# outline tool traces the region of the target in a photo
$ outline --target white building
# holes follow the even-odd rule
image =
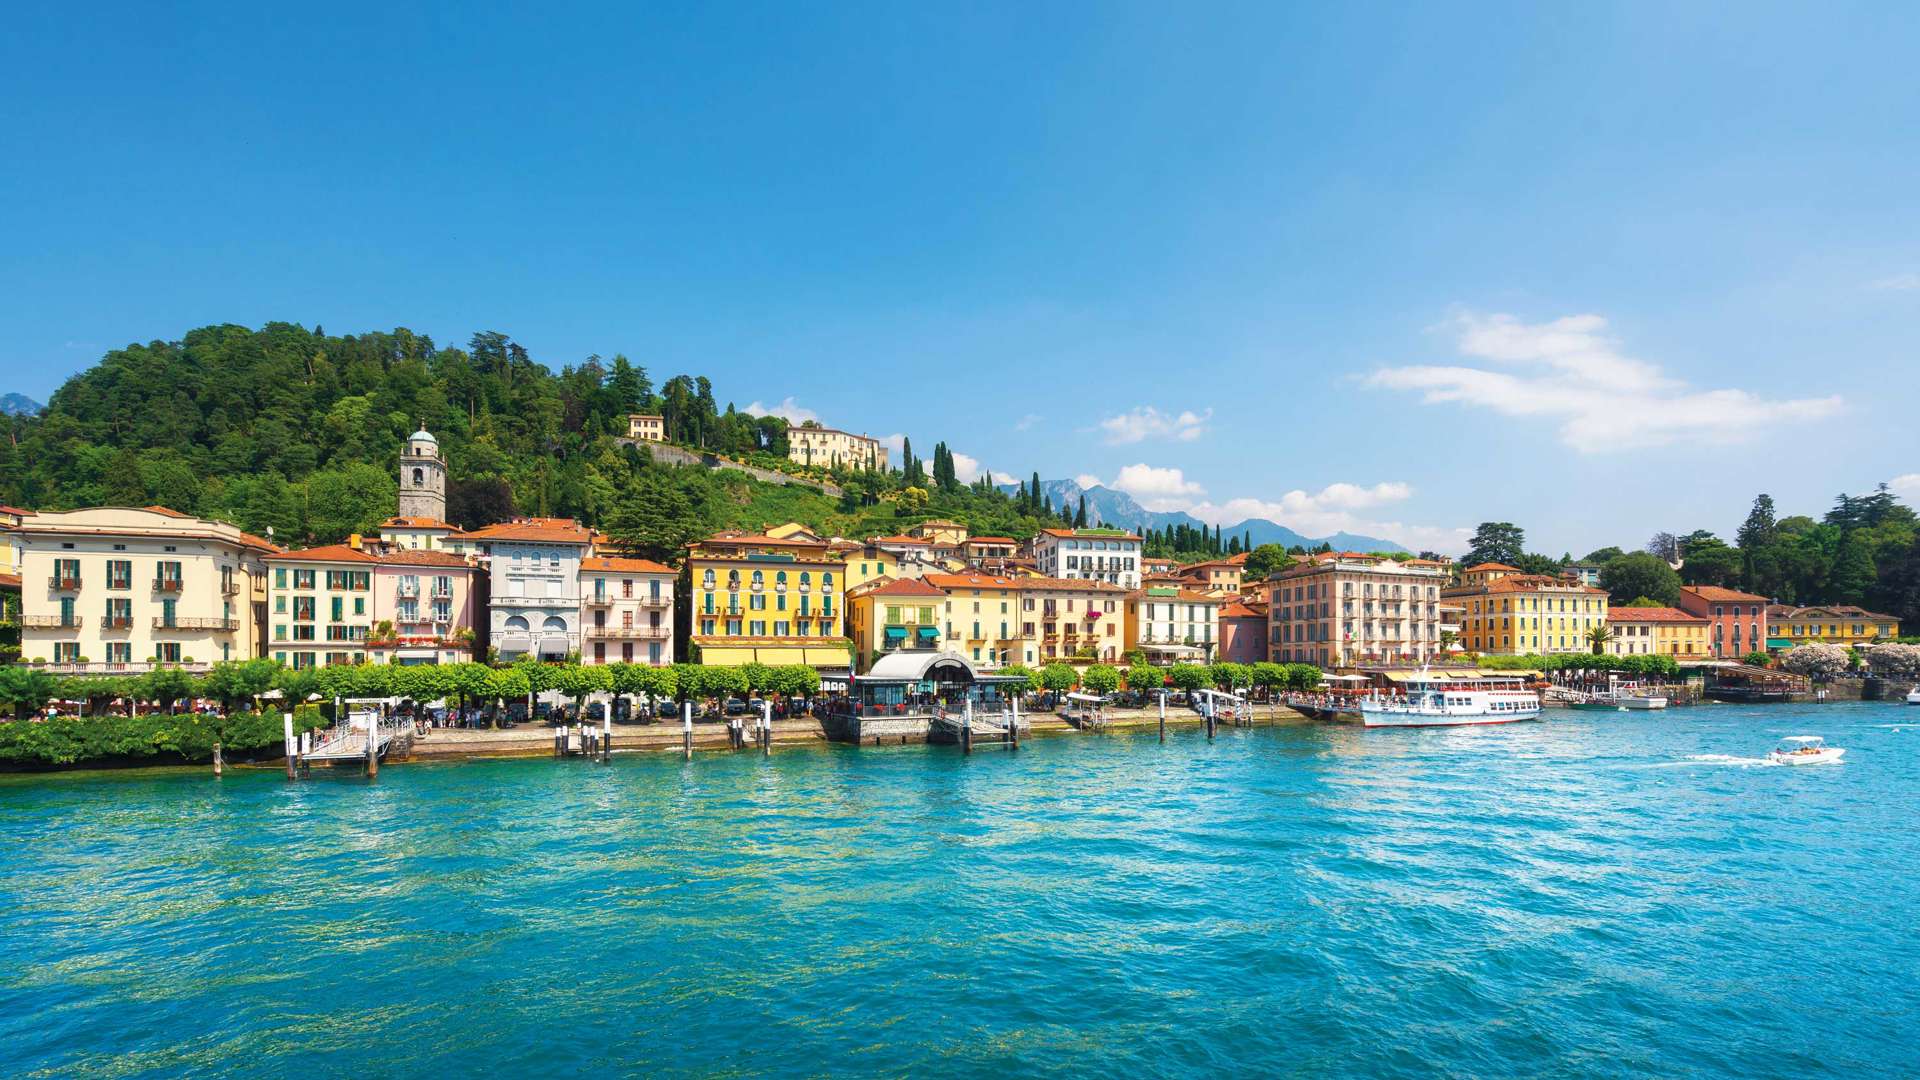
[[[503,662],[530,655],[543,660],[562,660],[582,649],[580,588],[582,560],[591,553],[592,533],[574,519],[530,518],[490,526],[459,535],[457,543],[464,550],[476,551],[488,558],[490,591],[489,640]]]
[[[790,426],[788,430],[789,459],[799,463],[827,468],[844,467],[857,470],[885,470],[888,466],[888,449],[875,438],[819,426]]]
[[[589,556],[582,560],[581,581],[583,643],[583,663],[641,663],[660,667],[673,663],[673,589],[677,574],[671,568],[649,560],[623,557]]]
[[[1039,572],[1046,576],[1066,579],[1103,581],[1130,590],[1139,589],[1143,541],[1141,537],[1118,529],[1044,529],[1033,539],[1033,549]]]

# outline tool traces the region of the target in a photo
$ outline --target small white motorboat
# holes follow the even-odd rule
[[[1813,765],[1839,762],[1846,751],[1841,748],[1827,747],[1820,736],[1801,735],[1784,738],[1768,756],[1769,760],[1783,765]]]
[[[1916,685],[1907,694],[1905,700],[1908,705],[1920,705],[1920,685]]]
[[[1621,694],[1616,700],[1622,708],[1632,710],[1660,710],[1668,707],[1669,699],[1662,695],[1643,693]]]

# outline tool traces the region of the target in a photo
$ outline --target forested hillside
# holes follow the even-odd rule
[[[449,518],[469,528],[521,513],[579,518],[662,555],[704,530],[796,520],[844,536],[892,532],[929,517],[953,517],[979,533],[1019,535],[1073,520],[1075,508],[1054,506],[1025,483],[1013,495],[957,480],[952,455],[938,442],[930,459],[915,457],[910,442],[899,468],[880,475],[800,469],[831,479],[847,491],[838,501],[804,489],[761,484],[739,473],[655,465],[646,452],[620,445],[629,412],[660,412],[671,442],[787,469],[785,420],[746,414],[720,402],[705,376],[676,375],[657,385],[645,367],[617,354],[551,370],[502,333],[476,333],[464,349],[445,347],[406,329],[341,337],[281,322],[256,330],[226,324],[193,330],[181,339],[116,349],[55,392],[43,416],[7,418],[11,438],[0,440],[0,501],[30,508],[157,504],[231,521],[286,544],[328,542],[373,529],[394,511],[396,462],[403,438],[422,423],[438,437],[450,467]],[[1194,556],[1217,550],[1218,536],[1185,538]]]

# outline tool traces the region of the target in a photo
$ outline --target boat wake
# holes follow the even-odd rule
[[[1764,767],[1784,767],[1782,763],[1766,758],[1741,757],[1717,754],[1690,755],[1682,761],[1670,764],[1677,766],[1689,766],[1708,765],[1727,766],[1743,768]]]

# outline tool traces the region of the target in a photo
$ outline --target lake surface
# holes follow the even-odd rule
[[[1012,754],[920,747],[618,758],[612,765],[534,760],[388,767],[376,782],[344,774],[289,785],[279,773],[177,771],[0,778],[0,1076],[748,1074],[1504,1076],[1851,1076],[1920,1074],[1920,707],[1836,704],[1817,707],[1710,707],[1651,714],[1549,712],[1547,722],[1477,730],[1376,731],[1314,726],[1176,733],[1035,739]],[[1845,764],[1795,769],[1755,763],[1779,736],[1806,731],[1849,749]]]

